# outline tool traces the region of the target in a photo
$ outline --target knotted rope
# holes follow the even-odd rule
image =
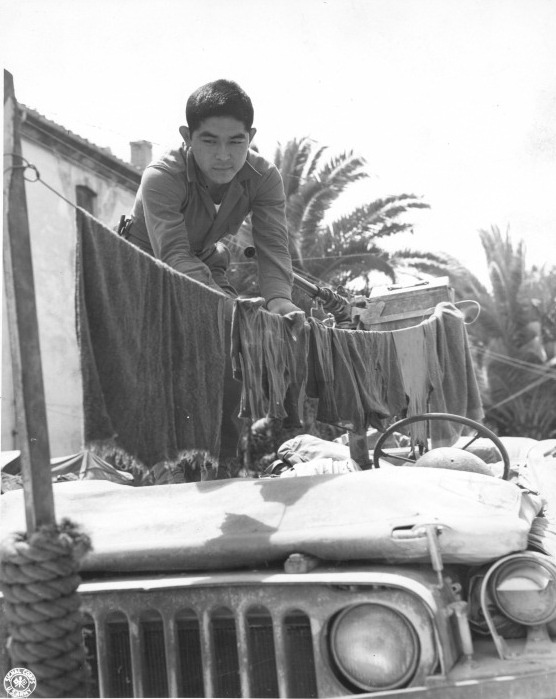
[[[4,605],[9,631],[9,654],[14,667],[28,668],[36,676],[37,684],[34,696],[45,697],[86,697],[87,666],[81,628],[80,601],[77,591],[80,581],[78,573],[79,561],[91,547],[89,538],[78,531],[77,527],[68,520],[62,520],[61,525],[42,526],[28,538],[26,534],[14,534],[0,544],[0,587],[4,596]]]

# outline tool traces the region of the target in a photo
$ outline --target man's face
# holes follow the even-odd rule
[[[242,122],[232,117],[221,116],[206,118],[191,135],[186,126],[180,130],[186,142],[191,148],[198,166],[207,180],[207,184],[221,185],[230,182],[244,164],[247,156],[249,144],[255,134],[255,129],[247,130]]]

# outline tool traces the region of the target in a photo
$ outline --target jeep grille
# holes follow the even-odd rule
[[[410,585],[407,578],[389,574],[332,572],[297,575],[252,573],[195,575],[83,583],[80,588],[84,626],[84,637],[91,673],[88,697],[298,697],[339,696],[360,691],[343,682],[334,669],[328,646],[328,627],[340,611],[351,605],[372,602],[389,606],[405,617],[415,630],[418,661],[413,677],[409,677],[405,686],[414,686],[446,665],[437,638],[435,602],[420,585]],[[6,630],[0,627],[0,636],[5,637]]]

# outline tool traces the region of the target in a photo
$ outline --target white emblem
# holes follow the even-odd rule
[[[36,687],[36,679],[34,674],[26,668],[12,668],[6,675],[4,679],[4,688],[8,695],[12,697],[28,697],[32,694]]]

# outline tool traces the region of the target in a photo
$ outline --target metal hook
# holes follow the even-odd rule
[[[29,182],[35,182],[40,180],[40,174],[37,168],[34,164],[29,163],[25,157],[18,153],[11,152],[4,154],[4,158],[5,157],[19,158],[24,163],[21,165],[12,165],[8,167],[3,170],[3,174],[5,174],[9,171],[19,169],[24,171],[31,168],[35,173],[35,177],[31,179],[23,175],[24,179]]]

